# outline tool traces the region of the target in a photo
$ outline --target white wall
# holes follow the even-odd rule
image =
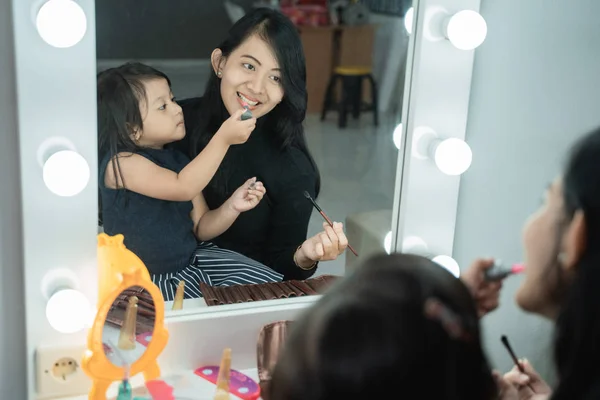
[[[462,176],[454,250],[454,255],[464,269],[477,255],[498,257],[508,262],[516,262],[522,259],[521,229],[526,217],[539,206],[544,188],[559,172],[568,147],[580,136],[600,124],[600,55],[598,51],[600,2],[587,0],[558,1],[482,0],[481,12],[488,24],[488,37],[476,53],[468,122],[467,139],[473,150],[474,156],[472,168]],[[514,277],[506,282],[501,300],[502,307],[484,320],[485,340],[493,364],[506,371],[512,364],[500,342],[500,334],[507,334],[519,356],[528,357],[542,372],[549,373],[549,360],[552,356],[549,323],[517,310],[513,297],[521,278]]]
[[[11,4],[11,0],[0,0],[0,178],[0,328],[0,399],[19,398],[26,398],[26,389],[27,363],[25,347],[25,317],[23,275],[20,178],[19,171],[19,148],[16,115],[16,104],[15,75]]]

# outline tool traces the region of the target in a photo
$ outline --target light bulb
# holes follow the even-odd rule
[[[458,278],[460,275],[460,268],[457,262],[453,258],[446,255],[438,255],[431,260],[447,270],[451,273]]]
[[[462,50],[472,50],[482,44],[486,37],[487,33],[487,25],[483,17],[477,12],[470,10],[464,10],[455,14],[449,18],[446,29],[446,36],[455,47]]]
[[[389,254],[391,253],[392,231],[389,231],[386,235],[384,239],[384,248],[388,255]]]
[[[414,8],[410,7],[407,11],[404,17],[404,25],[406,30],[409,35],[412,33],[413,20],[414,16]]]
[[[401,123],[397,125],[398,126],[394,129],[393,136],[393,141],[398,150],[400,149],[402,140],[402,123]]]
[[[411,253],[416,254],[423,253],[427,251],[428,247],[426,243],[422,238],[415,236],[408,236],[403,240],[402,247],[402,251],[405,253]]]
[[[43,166],[43,180],[50,191],[59,196],[69,197],[80,193],[88,184],[90,177],[90,169],[86,160],[77,152],[70,150],[62,150],[54,153],[46,160]]]
[[[85,35],[87,28],[87,21],[85,13],[79,4],[72,0],[49,0],[39,9],[36,19],[36,26],[39,34],[43,40],[53,47],[62,48],[67,48],[76,45]]]
[[[92,310],[90,303],[86,296],[78,290],[70,289],[63,289],[56,292],[51,296],[46,305],[46,316],[50,325],[59,332],[64,333],[75,333],[87,327],[89,323]]]
[[[470,167],[472,160],[472,152],[468,144],[462,140],[455,138],[450,138],[439,142],[435,148],[433,156],[436,164],[440,171],[448,175],[460,175],[466,171]]]

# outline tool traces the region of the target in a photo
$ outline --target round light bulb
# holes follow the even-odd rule
[[[397,125],[398,126],[394,129],[393,136],[393,141],[398,150],[400,149],[402,140],[402,123],[401,123]]]
[[[90,169],[86,160],[77,152],[70,150],[61,150],[51,155],[44,164],[43,169],[43,179],[48,189],[57,195],[66,197],[73,196],[81,192],[88,184],[90,177]]]
[[[408,236],[403,240],[402,247],[402,251],[406,253],[417,253],[415,254],[423,253],[427,251],[428,247],[426,243],[422,238],[415,236]]]
[[[457,262],[451,257],[444,255],[438,255],[431,260],[447,270],[451,273],[458,278],[460,275],[460,268]]]
[[[60,333],[75,333],[87,327],[90,321],[90,316],[92,313],[90,302],[84,294],[77,290],[71,289],[64,289],[58,291],[51,296],[46,305],[46,316],[51,326]]]
[[[477,12],[470,10],[463,10],[450,17],[446,30],[446,36],[455,47],[462,50],[472,50],[482,44],[486,37],[487,33],[487,25],[483,17]]]
[[[460,139],[454,138],[450,138],[440,142],[436,147],[434,153],[434,159],[436,164],[440,171],[448,175],[460,175],[466,171],[470,167],[472,160],[472,152],[468,144]]]
[[[36,26],[39,34],[45,42],[54,47],[61,48],[67,48],[76,45],[85,35],[87,28],[87,21],[85,13],[79,4],[72,0],[49,0],[39,9],[36,19]]]
[[[406,30],[409,35],[412,33],[413,20],[414,16],[414,8],[410,7],[407,11],[404,17],[404,25]]]
[[[391,253],[392,231],[389,231],[386,235],[384,239],[384,248],[388,255],[389,254]]]

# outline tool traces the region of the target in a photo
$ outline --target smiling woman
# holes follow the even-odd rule
[[[256,129],[244,144],[230,148],[214,177],[203,192],[210,209],[219,208],[237,187],[251,176],[263,182],[268,191],[264,201],[251,211],[240,216],[228,230],[212,240],[220,247],[237,251],[274,269],[288,279],[306,279],[315,273],[318,261],[336,259],[345,249],[348,243],[340,223],[323,226],[323,231],[310,238],[306,238],[312,207],[303,194],[306,190],[313,198],[318,195],[320,188],[319,172],[306,144],[303,127],[307,107],[306,70],[302,43],[296,28],[287,17],[277,11],[261,8],[248,13],[231,28],[227,37],[210,56],[213,70],[203,97],[180,101],[185,116],[186,138],[174,146],[193,157],[205,148],[223,121],[248,106],[258,120]]]

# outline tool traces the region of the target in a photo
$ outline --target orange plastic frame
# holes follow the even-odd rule
[[[104,325],[109,311],[113,303],[122,291],[133,286],[137,286],[147,290],[154,300],[155,310],[155,324],[151,341],[142,357],[130,366],[131,377],[142,372],[146,381],[153,380],[161,377],[157,359],[166,346],[168,339],[168,332],[164,326],[164,301],[161,293],[157,286],[153,284],[149,273],[143,262],[132,252],[125,247],[123,235],[109,236],[103,233],[98,235],[98,262],[99,278],[98,309],[93,326],[88,333],[87,350],[82,361],[82,368],[93,381],[88,400],[105,400],[107,390],[112,383],[123,378],[124,369],[111,363],[106,356],[103,348],[102,337]]]

